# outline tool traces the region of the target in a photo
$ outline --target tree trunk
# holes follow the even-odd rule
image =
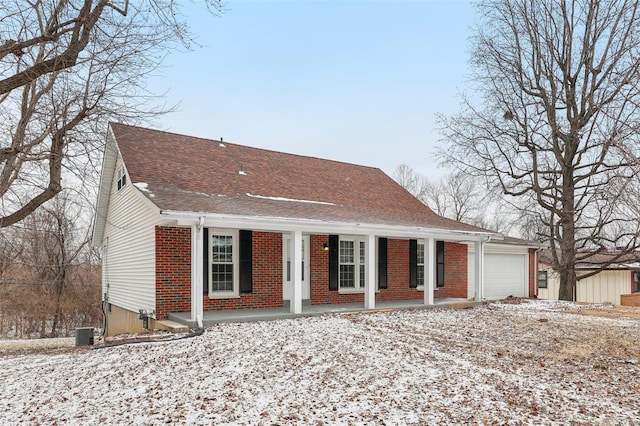
[[[575,301],[576,275],[575,269],[576,257],[575,214],[575,187],[573,166],[567,166],[573,162],[574,144],[577,143],[575,137],[571,134],[565,144],[564,151],[564,158],[565,164],[563,168],[562,196],[562,209],[559,214],[560,218],[560,252],[558,257],[560,265],[559,271],[560,275],[559,300],[571,301]]]
[[[62,315],[62,296],[65,282],[66,274],[64,270],[63,270],[60,277],[56,281],[56,290],[54,312],[53,323],[52,321],[51,337],[58,337],[58,328],[61,321]]]

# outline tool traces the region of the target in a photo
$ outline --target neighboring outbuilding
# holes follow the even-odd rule
[[[530,296],[535,294],[535,244],[505,240],[500,234],[438,216],[379,169],[323,159],[283,153],[166,132],[112,123],[107,138],[92,242],[103,251],[103,302],[107,310],[107,334],[137,331],[175,313],[188,313],[190,324],[202,324],[204,311],[288,307],[292,314],[302,314],[308,304],[362,303],[369,310],[379,301],[417,300],[429,306],[438,297],[482,300],[507,296]]]
[[[624,297],[636,293],[640,293],[640,253],[633,253],[622,256],[614,250],[610,252],[596,253],[589,258],[587,263],[581,263],[576,267],[577,279],[575,301],[589,303],[610,303],[614,305],[629,304],[636,304],[632,302],[636,297]],[[540,259],[540,270],[538,284],[538,298],[557,300],[559,295],[559,276],[552,267],[551,253],[547,250],[543,250]],[[604,270],[595,275],[581,279],[580,276],[601,268],[604,264],[609,264]]]

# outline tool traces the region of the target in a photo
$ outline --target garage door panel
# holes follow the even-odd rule
[[[527,297],[526,268],[526,255],[518,254],[503,254],[491,253],[485,255],[484,298],[492,300],[505,298],[509,296],[522,297]]]

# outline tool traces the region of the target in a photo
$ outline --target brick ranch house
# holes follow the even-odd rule
[[[418,300],[431,305],[438,296],[482,300],[484,296],[484,260],[486,243],[495,244],[504,238],[499,234],[438,216],[379,169],[323,159],[301,156],[113,123],[108,131],[92,243],[102,249],[103,302],[107,308],[107,334],[138,331],[142,326],[141,317],[148,317],[149,326],[175,312],[189,312],[192,322],[201,323],[205,310],[248,309],[288,306],[291,313],[302,313],[308,304],[362,303],[366,309],[374,309],[376,301]],[[531,247],[524,246],[516,263],[524,265],[516,292],[533,294],[535,264],[529,268]]]

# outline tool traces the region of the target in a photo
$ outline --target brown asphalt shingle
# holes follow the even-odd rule
[[[227,214],[252,216],[298,218],[359,223],[416,226],[465,231],[485,231],[475,227],[438,216],[379,169],[375,168],[304,156],[283,153],[228,143],[120,124],[110,123],[132,183],[148,184],[147,197],[162,210]],[[291,200],[277,200],[272,198],[283,198]]]

